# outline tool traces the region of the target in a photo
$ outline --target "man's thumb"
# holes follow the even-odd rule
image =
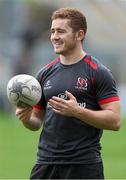
[[[75,98],[71,93],[66,90],[65,93],[67,95],[68,99],[75,99]]]

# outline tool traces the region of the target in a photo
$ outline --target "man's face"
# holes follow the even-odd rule
[[[77,42],[76,33],[74,33],[72,32],[72,28],[69,26],[68,21],[70,20],[66,19],[56,19],[52,21],[51,32],[51,41],[54,47],[54,50],[56,54],[60,54],[65,55],[71,52],[75,49]]]

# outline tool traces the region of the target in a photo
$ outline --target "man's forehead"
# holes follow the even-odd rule
[[[51,29],[52,28],[56,28],[67,27],[71,27],[69,26],[70,20],[68,19],[56,19],[52,21]]]

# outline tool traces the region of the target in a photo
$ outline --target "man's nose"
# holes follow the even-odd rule
[[[53,35],[53,39],[57,39],[56,40],[60,38],[57,32],[56,31]]]

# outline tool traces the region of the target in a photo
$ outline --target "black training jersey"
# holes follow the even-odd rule
[[[38,148],[38,156],[37,163],[50,164],[80,164],[100,162],[101,161],[100,150],[101,148],[100,143],[100,139],[102,134],[102,130],[94,127],[76,118],[59,115],[53,112],[51,107],[48,102],[52,96],[57,96],[61,98],[67,99],[65,92],[67,90],[73,94],[76,97],[78,104],[84,108],[87,108],[93,110],[101,110],[100,105],[114,101],[118,101],[119,99],[116,88],[115,82],[111,73],[108,69],[97,60],[94,57],[86,55],[83,59],[76,63],[71,65],[65,65],[61,64],[59,59],[57,59],[46,66],[39,72],[37,78],[41,84],[42,90],[42,96],[40,102],[33,108],[46,109],[46,112],[44,120],[43,129],[41,133]]]

